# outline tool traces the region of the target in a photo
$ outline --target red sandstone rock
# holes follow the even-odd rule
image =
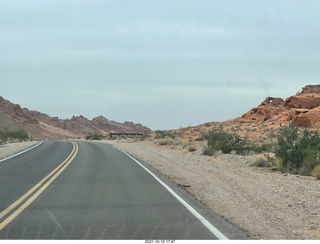
[[[312,86],[307,86],[302,89],[302,93],[297,95],[291,96],[284,101],[283,99],[279,98],[268,97],[257,107],[252,109],[246,113],[240,118],[237,120],[241,123],[263,122],[272,120],[272,124],[276,124],[285,123],[285,124],[293,122],[298,126],[304,127],[311,126],[320,126],[320,85],[314,85]]]

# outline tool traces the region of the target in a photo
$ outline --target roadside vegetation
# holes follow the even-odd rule
[[[290,125],[285,127],[280,128],[278,138],[277,136],[278,141],[277,146],[275,153],[275,157],[278,161],[278,164],[281,171],[284,172],[303,175],[311,175],[320,178],[320,134],[318,130],[312,130],[309,128],[299,128],[294,125]]]
[[[15,130],[3,129],[5,130],[0,130],[0,144],[3,144],[9,142],[13,142],[20,141],[18,142],[26,141],[30,140],[28,132],[24,129]]]
[[[99,133],[92,133],[90,135],[89,133],[86,137],[86,140],[102,140],[108,137]]]
[[[224,131],[220,128],[217,128],[202,136],[207,142],[207,147],[204,148],[203,153],[205,155],[211,156],[218,153],[247,155],[252,154],[264,154],[264,158],[258,158],[253,164],[254,166],[261,167],[273,167],[284,173],[288,173],[309,176],[311,175],[320,179],[320,135],[319,130],[307,128],[300,128],[291,123],[290,126],[282,127],[277,131],[276,142],[262,143],[259,144],[251,141],[246,138],[242,138],[236,133],[232,133]]]
[[[210,131],[188,141],[181,136],[181,132],[171,131],[155,131],[155,135],[156,143],[161,146],[169,146],[173,149],[177,149],[177,145],[179,145],[178,149],[183,149],[193,153],[198,153],[199,146],[203,147],[202,155],[212,156],[224,154],[228,154],[248,156],[253,156],[251,165],[257,167],[271,167],[272,170],[277,170],[284,173],[297,174],[307,176],[313,176],[320,179],[320,133],[318,129],[312,128],[302,128],[291,124],[276,130],[271,128],[270,134],[260,141],[252,141],[245,137],[241,137],[236,129],[232,130],[224,130],[222,126],[214,128]]]

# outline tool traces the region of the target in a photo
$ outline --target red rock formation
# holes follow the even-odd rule
[[[300,94],[302,95],[298,95],[292,96],[290,97],[285,100],[284,105],[286,108],[307,109],[311,110],[312,109],[318,107],[320,104],[320,94]]]
[[[284,111],[283,104],[284,102],[282,98],[267,97],[258,107],[252,109],[248,112],[243,115],[239,120],[240,123],[248,123],[258,121],[264,121],[268,120],[274,116]]]
[[[272,124],[289,123],[294,122],[298,126],[304,127],[313,126],[320,126],[320,85],[313,85],[311,86],[307,86],[303,88],[301,94],[296,95],[288,97],[285,101],[280,98],[267,97],[258,107],[252,109],[246,113],[240,118],[237,120],[241,123],[248,123],[268,121],[272,122]]]

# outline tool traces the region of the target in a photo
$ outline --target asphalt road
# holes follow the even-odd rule
[[[13,158],[0,162],[0,239],[110,239],[131,240],[135,239],[152,240],[181,240],[247,239],[247,235],[200,203],[169,179],[143,162],[138,162],[127,155],[103,143],[79,141],[72,142],[64,141],[46,141],[37,147]]]

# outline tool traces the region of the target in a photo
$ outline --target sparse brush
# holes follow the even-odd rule
[[[204,147],[206,148],[203,148],[203,150],[202,154],[208,156],[212,156],[214,153],[212,149],[208,147]]]
[[[20,142],[29,140],[29,136],[28,132],[24,129],[14,130],[10,130],[6,129],[3,131],[0,130],[0,142],[3,143],[7,142],[8,141],[14,141],[16,140]]]
[[[188,150],[189,152],[193,152],[197,150],[196,146],[192,145],[190,146],[189,146]]]
[[[316,165],[318,166],[315,166],[311,173],[311,175],[317,178],[318,179],[320,179],[320,164]]]
[[[172,138],[166,137],[167,138],[160,139],[158,140],[158,144],[162,146],[165,145],[171,145],[173,143],[173,139]]]
[[[266,159],[259,157],[261,158],[254,158],[250,164],[250,166],[257,167],[271,167],[272,165],[272,163]]]

